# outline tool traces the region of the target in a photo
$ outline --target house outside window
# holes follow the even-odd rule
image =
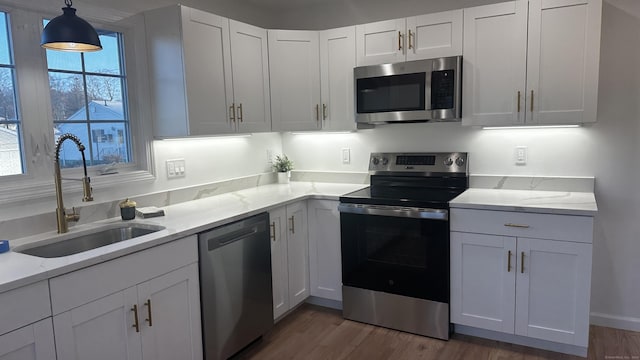
[[[21,127],[17,103],[15,83],[15,68],[10,33],[9,18],[5,12],[0,12],[0,176],[23,174],[24,170],[22,156],[22,144]]]
[[[65,133],[71,133],[77,136],[86,147],[85,153],[88,165],[99,165],[115,163],[128,163],[132,161],[128,109],[126,99],[126,77],[124,68],[122,35],[118,32],[98,30],[103,49],[102,51],[89,53],[72,53],[46,50],[55,139]],[[64,143],[60,153],[60,165],[65,168],[82,166],[81,155],[72,143]],[[113,141],[114,138],[123,140],[117,142]]]

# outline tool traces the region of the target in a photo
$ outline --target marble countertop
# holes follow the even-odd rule
[[[529,190],[515,190],[470,188],[450,202],[450,208],[460,208],[494,210],[527,212],[585,216],[594,216],[598,209],[595,198],[594,193],[590,192],[541,191]]]
[[[126,222],[160,225],[166,228],[154,233],[80,253],[58,258],[40,258],[11,251],[0,255],[0,293],[122,256],[191,235],[284,205],[309,198],[336,200],[342,195],[368,186],[363,184],[320,183],[306,182],[292,182],[288,184],[271,184],[227,193],[198,200],[190,201],[164,207],[165,216],[147,219],[138,219]],[[54,231],[9,241],[11,248],[52,238],[61,239],[86,231],[98,225],[124,222],[118,217],[85,225],[75,226],[68,233],[59,235]]]

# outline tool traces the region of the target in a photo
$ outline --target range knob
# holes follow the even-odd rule
[[[389,160],[387,158],[383,158],[382,161],[382,165],[385,166],[389,163]]]
[[[376,157],[373,157],[372,160],[373,165],[377,165],[376,166],[380,163],[380,159]]]
[[[461,167],[462,166],[466,163],[465,162],[464,158],[458,157],[455,162],[457,166]]]
[[[448,158],[444,160],[444,165],[447,166],[451,166],[453,164],[453,160],[452,158]]]

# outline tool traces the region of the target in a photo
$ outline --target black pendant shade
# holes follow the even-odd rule
[[[89,52],[102,50],[102,46],[96,30],[86,21],[75,15],[76,9],[70,6],[72,5],[71,0],[65,0],[66,8],[62,8],[63,14],[51,20],[45,27],[42,33],[41,40],[41,46],[44,48],[54,50],[76,52]]]

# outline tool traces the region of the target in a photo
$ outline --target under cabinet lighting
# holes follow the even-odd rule
[[[252,134],[232,134],[228,135],[217,135],[205,136],[191,137],[193,136],[177,137],[166,138],[162,137],[156,137],[155,140],[169,141],[202,140],[211,140],[218,139],[222,140],[227,139],[231,139],[248,138],[252,136]]]
[[[577,128],[581,126],[576,124],[577,125],[552,125],[530,126],[483,126],[482,129],[485,130],[498,130],[531,129],[539,129],[562,128]]]
[[[307,132],[290,132],[290,134],[295,135],[331,135],[350,134],[356,132],[354,131],[324,131],[320,132],[314,131],[309,131]]]

